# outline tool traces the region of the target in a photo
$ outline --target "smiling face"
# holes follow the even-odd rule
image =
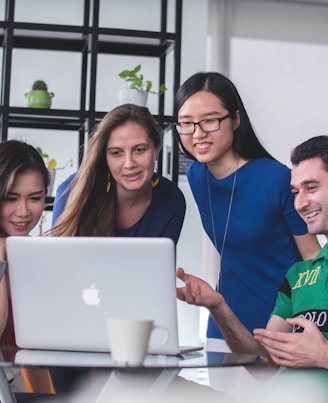
[[[0,227],[4,233],[10,236],[24,236],[28,235],[38,222],[44,209],[45,197],[45,191],[44,180],[40,172],[33,171],[27,171],[16,175],[15,179],[5,198],[0,201]]]
[[[309,233],[314,234],[324,234],[327,238],[328,234],[328,174],[320,157],[316,157],[302,161],[297,165],[293,165],[291,175],[291,190],[295,197],[295,208],[307,224]]]
[[[194,156],[199,161],[207,164],[209,168],[227,158],[230,159],[233,152],[232,146],[233,142],[233,132],[239,127],[239,115],[237,112],[235,118],[228,118],[222,121],[218,130],[206,133],[202,131],[197,124],[193,135],[180,135],[181,142],[188,152]],[[223,105],[220,99],[212,93],[205,91],[199,91],[190,96],[182,105],[178,112],[178,122],[197,122],[204,119],[219,118],[227,115],[229,112]]]
[[[155,170],[156,157],[158,153],[150,136],[142,126],[132,121],[119,126],[112,131],[107,142],[106,155],[106,160],[112,176],[116,182],[116,187],[118,194],[128,192],[139,191],[152,186],[150,182]]]

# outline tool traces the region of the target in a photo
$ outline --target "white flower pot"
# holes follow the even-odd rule
[[[119,104],[124,104],[128,103],[135,104],[141,106],[146,106],[147,104],[148,93],[146,92],[141,92],[135,89],[121,89],[118,94],[119,98]]]

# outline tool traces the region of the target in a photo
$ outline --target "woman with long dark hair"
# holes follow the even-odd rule
[[[306,225],[294,209],[293,197],[290,191],[290,169],[272,157],[261,144],[255,133],[237,89],[231,81],[220,73],[212,72],[201,72],[195,74],[186,80],[177,92],[175,101],[176,127],[182,149],[188,158],[193,160],[187,171],[187,176],[201,216],[203,227],[220,255],[221,260],[218,289],[237,316],[251,333],[255,327],[264,327],[274,306],[277,291],[288,268],[297,261],[315,257],[321,248],[315,236],[308,234]],[[208,346],[221,348],[217,340],[224,338],[214,321],[210,316],[207,331]]]
[[[27,236],[38,223],[44,210],[46,194],[50,179],[48,171],[42,158],[38,152],[32,145],[16,140],[8,140],[0,143],[0,266],[5,267],[7,258],[6,253],[6,239],[10,236]],[[9,282],[8,274],[6,270],[0,282],[0,332],[2,344],[16,345]],[[54,393],[52,382],[46,369],[30,369],[26,368],[21,370],[27,391]],[[17,374],[13,374],[16,380]]]
[[[54,226],[49,233],[55,236],[110,236],[169,237],[177,244],[185,214],[185,199],[178,186],[156,172],[156,165],[162,145],[162,131],[147,108],[131,104],[126,104],[117,107],[106,114],[93,133],[81,165],[77,173],[70,176],[57,190],[54,206],[53,219]]]

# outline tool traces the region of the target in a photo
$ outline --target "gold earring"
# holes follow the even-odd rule
[[[111,185],[110,179],[111,175],[110,177],[110,172],[108,172],[108,180],[106,188],[107,193],[111,192],[110,191]]]
[[[156,187],[159,182],[159,178],[157,173],[155,173],[152,178],[151,183],[151,185],[153,188]]]

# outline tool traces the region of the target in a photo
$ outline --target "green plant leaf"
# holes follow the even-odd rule
[[[37,152],[41,155],[42,158],[44,158],[48,159],[49,157],[50,156],[46,153],[44,153],[42,149],[40,148],[42,147],[36,147]]]
[[[131,75],[131,71],[129,70],[126,70],[122,71],[120,74],[119,72],[119,77],[123,79],[129,78]]]
[[[152,82],[148,80],[145,82],[145,91],[148,92],[151,90],[152,86]]]
[[[138,65],[132,70],[134,74],[137,74],[141,69],[141,64]]]
[[[167,89],[168,88],[164,85],[166,84],[161,84],[159,88],[159,93],[160,95],[164,93]]]
[[[161,95],[167,90],[165,84],[161,84],[158,91],[152,91],[153,83],[149,80],[144,80],[143,74],[139,74],[142,66],[139,64],[131,70],[123,70],[117,75],[124,80],[128,85],[132,89],[136,89],[141,92],[148,92]]]

